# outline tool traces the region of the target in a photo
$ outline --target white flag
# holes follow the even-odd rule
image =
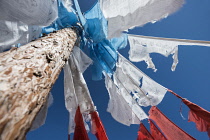
[[[130,43],[129,59],[134,62],[137,62],[144,61],[147,63],[148,67],[154,69],[155,72],[156,70],[155,66],[150,56],[151,53],[158,53],[166,57],[167,57],[172,54],[174,56],[172,56],[174,61],[172,65],[171,70],[174,71],[178,62],[178,45],[191,45],[206,46],[210,46],[210,42],[208,41],[191,40],[177,39],[164,38],[152,37],[144,36],[132,35],[128,35],[129,45]]]
[[[84,79],[81,71],[84,71],[85,69],[80,69],[85,67],[81,67],[81,66],[85,66],[86,69],[89,65],[88,63],[87,65],[86,61],[91,59],[83,53],[82,53],[80,49],[75,46],[73,52],[70,57],[64,68],[64,87],[65,101],[65,105],[70,114],[69,123],[69,133],[73,133],[74,131],[75,126],[74,119],[77,107],[80,106],[81,113],[82,113],[84,118],[85,114],[90,113],[88,112],[93,111],[95,110],[88,88]],[[81,59],[80,64],[76,61]],[[75,56],[75,55],[77,55],[77,60]],[[83,55],[78,55],[78,54],[82,54]],[[87,126],[86,124],[86,128],[88,128]]]
[[[19,22],[19,21],[24,23],[25,24],[30,25],[43,26],[47,26],[51,24],[57,17],[58,15],[57,0],[0,0],[0,20],[7,21]]]
[[[138,26],[142,26],[147,23],[150,22],[154,22],[166,17],[171,14],[178,10],[183,4],[185,0],[100,0],[100,2],[101,8],[105,17],[108,21],[108,37],[110,38],[114,37],[119,36],[122,31]]]
[[[109,102],[108,106],[107,111],[111,113],[112,117],[117,121],[125,125],[131,126],[129,125],[133,124],[139,124],[141,119],[142,120],[148,118],[148,117],[141,107],[137,105],[136,101],[131,97],[128,92],[121,92],[112,81],[106,73],[105,76],[105,83],[107,90],[108,90],[110,99]]]
[[[133,91],[133,98],[142,106],[149,106],[147,105],[155,106],[159,104],[161,102],[165,95],[167,91],[167,89],[156,82],[150,78],[140,70],[134,66],[131,62],[126,59],[121,55],[119,54],[118,62],[117,67],[119,67],[122,71],[121,73],[117,73],[120,70],[116,71],[116,75],[116,76],[120,81],[119,82],[119,83],[123,83],[124,87]],[[131,80],[132,84],[127,84],[125,79],[120,80],[120,76],[121,76],[122,73],[126,76]]]

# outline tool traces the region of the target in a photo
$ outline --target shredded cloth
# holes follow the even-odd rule
[[[108,21],[108,37],[110,38],[114,37],[119,36],[121,32],[131,28],[139,26],[143,26],[145,24],[151,22],[155,23],[154,22],[166,17],[171,14],[178,10],[183,4],[185,0],[131,0],[100,0],[101,8],[105,17]]]
[[[42,30],[41,27],[34,25],[32,25],[30,26],[19,21],[6,21],[0,20],[0,50],[5,51],[9,49],[13,46],[15,46],[20,43],[22,45],[24,45],[29,42],[38,38],[39,38],[40,35]]]
[[[32,131],[40,127],[45,124],[45,121],[47,117],[48,108],[52,105],[53,101],[53,97],[51,91],[48,96],[48,98],[44,105],[45,106],[42,106],[40,110],[36,116],[34,120],[30,129],[30,131]]]
[[[140,125],[140,127],[138,133],[138,135],[137,140],[156,140],[156,138],[154,139],[153,137],[143,124],[142,122]]]
[[[189,123],[191,121],[195,123],[196,125],[196,127],[199,131],[204,132],[206,131],[207,132],[209,137],[210,137],[210,112],[191,102],[183,98],[177,94],[172,91],[173,90],[167,90],[182,100],[183,103],[188,106],[190,110],[189,113],[188,119]]]
[[[65,105],[70,114],[69,123],[69,133],[73,133],[75,125],[74,120],[75,115],[78,104],[80,107],[81,111],[84,116],[84,117],[88,117],[84,114],[89,114],[90,111],[94,111],[95,109],[94,105],[87,86],[83,76],[82,74],[85,70],[92,62],[92,60],[85,54],[76,46],[75,46],[71,55],[69,59],[64,68],[64,87],[65,101]]]
[[[116,85],[118,86],[120,90],[124,88],[125,87],[128,92],[132,94],[133,97],[137,102],[140,106],[149,106],[149,105],[153,106],[157,105],[161,102],[165,95],[167,91],[167,89],[156,82],[150,78],[140,70],[137,68],[128,60],[121,55],[119,53],[119,56],[116,70],[114,74],[115,79],[117,79]]]
[[[71,11],[71,0],[35,0],[31,1],[25,0],[18,1],[10,0],[1,0],[0,3],[0,52],[5,51],[9,49],[13,46],[16,47],[21,45],[25,45],[27,43],[40,37],[42,33],[48,33],[62,28],[67,27],[74,25],[77,21],[76,14]],[[42,28],[47,25],[49,27]],[[54,21],[53,25],[51,23]]]
[[[73,140],[89,140],[87,132],[85,128],[85,127],[82,115],[80,109],[80,107],[78,106],[75,117],[74,122],[75,120],[76,127],[75,125],[75,130]]]
[[[57,4],[57,0],[35,0],[31,1],[27,0],[1,0],[0,3],[0,20],[17,22],[19,21],[28,25],[47,26],[51,24],[57,17],[58,15]]]
[[[195,138],[194,138],[187,133],[176,125],[163,114],[157,107],[153,106],[153,108],[152,106],[149,112],[149,118],[153,120],[162,131],[168,140],[195,140]]]
[[[149,119],[150,126],[150,130],[151,134],[153,137],[154,138],[156,139],[154,140],[167,140],[163,133],[160,131],[152,121],[152,120]]]
[[[108,138],[106,134],[106,132],[102,123],[99,116],[97,111],[92,112],[89,114],[91,114],[92,128],[92,130],[91,128],[93,134],[97,137],[98,140],[108,140]]]
[[[106,73],[105,75],[105,84],[109,94],[109,101],[107,111],[111,113],[112,117],[117,121],[125,125],[129,126],[132,124],[139,124],[141,119],[142,120],[148,118],[148,117],[141,107],[139,106],[138,105],[128,92],[124,91],[121,92],[114,83],[111,79]]]
[[[167,57],[172,54],[173,62],[171,69],[174,72],[178,63],[178,46],[181,45],[191,45],[206,46],[210,46],[210,42],[208,41],[191,40],[177,39],[163,38],[146,36],[134,35],[128,35],[128,38],[130,46],[129,55],[129,59],[134,62],[136,62],[145,61],[148,67],[146,68],[152,68],[155,72],[157,69],[156,70],[155,65],[153,62],[151,57],[150,56],[151,53],[158,53],[166,57]]]

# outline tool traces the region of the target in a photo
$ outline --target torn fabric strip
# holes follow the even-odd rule
[[[122,31],[138,26],[142,26],[147,23],[151,22],[155,23],[154,22],[166,17],[171,14],[178,10],[183,4],[185,0],[131,0],[133,1],[127,0],[100,0],[100,5],[104,15],[108,21],[108,37],[110,38],[114,37],[119,36]]]
[[[102,71],[107,71],[105,72],[111,74],[113,73],[113,69],[117,60],[117,50],[123,48],[127,45],[127,35],[125,34],[117,38],[113,38],[109,40],[107,38],[107,21],[104,17],[102,12],[100,8],[99,2],[97,2],[90,10],[85,13],[86,23],[84,27],[85,33],[86,38],[87,38],[90,51],[90,55],[92,60],[94,60],[93,69],[93,74],[92,79],[95,80],[101,80],[102,78]]]
[[[5,51],[11,48],[13,46],[11,45],[19,44],[24,45],[32,40],[38,39],[40,35],[42,30],[41,27],[37,26],[29,26],[19,21],[17,22],[10,21],[6,21],[0,20],[0,49],[3,51]]]
[[[86,23],[85,28],[84,26],[85,30],[86,34],[87,32],[87,37],[93,39],[91,40],[95,43],[98,43],[104,40],[105,38],[106,40],[107,34],[107,21],[103,15],[103,14],[100,8],[99,2],[97,2],[90,10],[85,13]]]
[[[92,133],[96,136],[98,140],[108,140],[108,138],[106,134],[106,132],[102,123],[99,116],[97,111],[92,112],[89,114],[91,114],[92,126]]]
[[[185,104],[190,108],[189,115],[189,121],[192,121],[196,123],[196,126],[198,130],[202,132],[204,131],[208,132],[209,138],[210,136],[210,112],[191,102],[185,99],[182,99],[182,100],[184,103]]]
[[[178,46],[181,45],[193,45],[206,46],[210,46],[210,42],[206,41],[187,40],[181,39],[177,39],[163,38],[144,36],[132,35],[128,35],[129,44],[130,44],[129,58],[131,61],[136,62],[144,61],[146,62],[148,67],[146,68],[151,68],[155,71],[157,70],[150,56],[151,53],[158,53],[166,57],[170,56],[168,55],[174,55],[172,56],[173,60],[173,63],[171,69],[174,72],[178,63]]]
[[[78,18],[76,14],[76,12],[72,7],[68,7],[67,9],[67,6],[70,5],[69,2],[70,4],[69,0],[58,0],[58,17],[53,23],[46,27],[43,27],[42,29],[42,33],[48,34],[54,31],[68,27],[77,26],[78,21],[79,22]]]
[[[85,128],[82,113],[81,115],[80,107],[78,106],[75,117],[75,120],[74,118],[76,126],[75,127],[74,137],[73,140],[89,140],[87,132]]]
[[[114,83],[111,79],[106,73],[105,75],[105,84],[109,94],[110,99],[109,100],[107,111],[111,113],[112,117],[117,121],[125,125],[129,126],[132,124],[139,124],[141,119],[142,120],[148,118],[148,117],[141,107],[139,106],[138,105],[134,99],[132,98],[130,94],[125,91],[126,92],[121,92]]]
[[[114,79],[116,83],[116,84],[119,88],[121,91],[122,93],[124,89],[125,90],[129,93],[130,93],[140,106],[146,106],[144,107],[151,105],[150,99],[147,96],[140,87],[140,86],[135,83],[133,79],[128,76],[128,75],[124,73],[122,69],[119,67],[117,67],[115,72],[114,75]]]
[[[167,90],[182,100],[184,104],[188,106],[190,110],[189,113],[188,119],[189,123],[191,121],[195,123],[196,125],[196,127],[199,131],[203,132],[207,132],[209,137],[210,137],[210,112],[195,104],[183,98],[177,94],[170,90]]]
[[[76,60],[75,62],[78,67],[78,69],[81,73],[85,73],[84,72],[89,66],[89,65],[93,63],[93,61],[82,51],[79,47],[75,46],[73,50],[73,54]]]
[[[72,11],[72,7],[71,9],[72,5],[73,5],[71,0],[59,0],[58,1],[59,4],[59,1],[61,1],[66,9],[70,12]]]
[[[149,118],[153,120],[162,131],[168,140],[195,140],[195,138],[194,138],[180,128],[167,118],[157,107],[153,106],[153,108],[152,106],[149,112]]]
[[[156,138],[154,139],[153,137],[143,124],[142,122],[140,125],[140,127],[138,133],[138,135],[137,140],[156,140]]]
[[[47,26],[49,25],[57,18],[58,14],[57,4],[57,0],[31,0],[33,1],[25,0],[1,0],[0,3],[0,20],[16,22],[22,22],[25,24],[30,25],[43,26]]]
[[[52,105],[53,101],[53,97],[51,91],[48,96],[48,98],[44,105],[45,106],[42,106],[40,110],[36,116],[34,120],[30,129],[30,131],[32,131],[40,127],[45,124],[45,121],[47,117],[48,108]]]
[[[93,76],[93,80],[101,80],[102,78],[102,71],[104,71],[109,74],[112,75],[114,71],[115,70],[113,70],[116,64],[117,60],[117,55],[118,57],[117,50],[123,48],[127,45],[127,36],[126,34],[122,34],[122,36],[118,38],[114,38],[109,40],[104,39],[102,42],[92,45],[92,44],[89,46],[90,50],[90,55],[93,60],[94,60],[94,64],[93,66],[94,70]]]
[[[149,105],[153,106],[157,105],[161,102],[165,95],[167,91],[167,89],[156,82],[150,78],[136,67],[128,60],[121,55],[119,54],[118,62],[116,71],[115,73],[115,77],[120,81],[118,82],[123,84],[121,86],[117,84],[120,88],[123,86],[127,89],[129,93],[132,92],[131,94],[133,94],[133,98],[137,101],[139,105],[144,106],[149,106]]]
[[[74,119],[77,107],[79,104],[82,113],[83,115],[90,112],[95,110],[90,94],[85,81],[82,74],[82,70],[83,72],[92,62],[80,49],[75,46],[72,54],[71,54],[69,59],[64,68],[64,85],[65,101],[65,105],[70,114],[69,123],[69,133],[73,133],[74,131],[75,126]],[[77,60],[79,60],[79,64],[78,62]]]
[[[153,120],[149,120],[150,126],[150,130],[151,134],[153,137],[154,138],[156,139],[154,140],[167,140],[163,133],[158,129],[152,121]]]

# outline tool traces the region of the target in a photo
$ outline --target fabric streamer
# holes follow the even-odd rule
[[[104,17],[102,12],[100,8],[99,2],[97,2],[90,10],[85,13],[86,23],[84,27],[86,37],[89,42],[88,47],[89,45],[90,53],[90,58],[94,60],[93,69],[93,75],[92,79],[95,80],[101,80],[102,78],[102,70],[106,71],[106,73],[111,74],[113,74],[113,68],[114,68],[117,61],[117,50],[126,47],[127,43],[127,36],[128,35],[124,34],[118,38],[114,38],[109,40],[107,38],[107,21]]]
[[[94,61],[94,67],[93,80],[101,80],[102,78],[102,71],[104,71],[109,74],[112,75],[114,71],[115,66],[117,61],[118,53],[117,55],[117,50],[123,48],[127,45],[127,35],[123,34],[120,38],[114,38],[110,40],[103,40],[102,42],[95,44],[94,44],[89,47],[90,51],[90,56]],[[117,40],[119,41],[116,41]]]
[[[157,105],[161,102],[165,95],[167,91],[167,89],[156,82],[154,81],[141,71],[137,68],[128,60],[121,55],[119,53],[119,55],[116,72],[115,73],[115,77],[120,80],[118,81],[123,84],[120,86],[118,83],[117,86],[121,89],[123,89],[122,86],[126,87],[129,93],[133,94],[133,98],[137,101],[140,106],[149,106],[149,105],[153,106]]]
[[[194,138],[188,134],[176,125],[165,116],[157,107],[153,106],[153,108],[152,106],[149,112],[149,118],[153,120],[162,131],[168,140],[195,140],[195,138]]]
[[[49,25],[57,18],[58,14],[57,4],[57,0],[35,0],[31,1],[25,0],[1,0],[0,3],[0,20],[16,22],[21,22],[28,25],[44,26],[48,26]]]
[[[99,116],[97,111],[92,112],[89,114],[91,114],[92,126],[92,133],[96,136],[98,140],[108,140],[108,138],[106,134],[106,132],[102,123]]]
[[[74,137],[73,140],[89,140],[87,132],[85,128],[83,119],[80,109],[80,107],[78,106],[75,117],[75,120],[74,118],[76,126],[75,127]]]
[[[101,8],[105,17],[108,21],[108,38],[117,37],[115,36],[120,36],[121,32],[134,27],[141,26],[142,26],[147,23],[151,22],[153,23],[163,18],[165,18],[169,15],[173,13],[182,7],[184,0],[131,0],[133,1],[127,0],[101,0],[100,2]]]
[[[73,133],[74,131],[75,126],[74,119],[77,107],[78,107],[79,104],[82,113],[84,117],[88,117],[89,116],[84,114],[89,114],[89,112],[94,111],[95,111],[95,107],[94,106],[88,89],[85,81],[82,74],[85,70],[92,62],[89,57],[84,54],[79,48],[75,46],[73,52],[70,57],[64,68],[64,85],[65,101],[65,105],[70,114],[69,123],[69,133]]]
[[[59,0],[57,1],[61,1],[66,9],[70,12],[72,11],[72,5],[73,5],[71,0]]]
[[[114,83],[109,76],[105,73],[104,72],[105,78],[105,84],[109,94],[110,99],[109,100],[107,111],[111,113],[112,117],[117,121],[125,125],[129,126],[132,124],[139,124],[140,122],[140,120],[144,120],[144,119],[148,118],[148,117],[141,107],[140,107],[127,91],[121,92]]]
[[[42,29],[41,31],[41,27],[37,26],[29,26],[19,21],[18,22],[14,21],[6,21],[0,20],[0,50],[5,51],[11,48],[13,44],[14,45],[19,43],[22,45],[24,45],[29,42],[36,39],[40,36]]]
[[[43,27],[42,29],[42,33],[48,34],[54,31],[68,27],[77,26],[77,23],[79,23],[78,17],[76,15],[76,11],[71,7],[65,7],[69,5],[68,2],[70,0],[66,0],[66,2],[59,0],[58,1],[58,18],[50,25],[46,27]]]
[[[154,139],[153,137],[143,124],[142,122],[140,125],[140,127],[138,133],[138,135],[137,140],[156,140],[156,138]]]
[[[173,63],[171,69],[174,72],[178,63],[178,46],[181,45],[191,45],[206,46],[210,47],[210,42],[208,41],[189,40],[179,39],[172,39],[166,38],[152,37],[146,36],[132,35],[128,35],[129,45],[130,43],[129,59],[134,62],[139,62],[144,61],[146,62],[148,67],[146,68],[151,68],[155,71],[157,70],[150,56],[151,53],[158,53],[166,57],[170,56],[168,55],[174,55],[172,56],[173,60]]]
[[[83,14],[82,13],[79,5],[78,0],[74,0],[74,2],[77,13],[79,19],[81,24],[83,25],[81,26],[84,26],[86,22],[86,19],[85,19]]]
[[[42,107],[36,116],[34,120],[30,129],[30,131],[32,131],[40,127],[45,124],[45,121],[47,116],[48,108],[52,105],[53,101],[53,97],[51,91],[48,96],[48,98],[44,105],[43,107],[42,105]]]
[[[152,120],[149,119],[150,126],[150,130],[151,134],[153,137],[154,138],[156,139],[154,140],[167,140],[163,133],[158,129],[152,121]]]
[[[210,137],[210,112],[191,102],[186,99],[183,98],[171,90],[167,90],[182,100],[183,103],[188,106],[190,110],[189,113],[188,119],[189,123],[191,121],[195,123],[196,124],[196,128],[200,131],[203,132],[207,132],[209,137]]]
[[[102,12],[100,8],[99,2],[97,2],[89,11],[85,12],[85,13],[84,17],[86,18],[85,31],[87,33],[87,37],[91,39],[94,43],[98,43],[104,40],[105,38],[106,40],[107,34],[107,21],[104,17]]]
[[[24,45],[29,42],[36,39],[41,36],[42,27],[40,26],[47,26],[51,24],[57,17],[58,15],[57,0],[35,0],[31,1],[25,0],[18,1],[10,0],[1,0],[0,3],[0,51],[5,51],[11,48],[12,46],[17,44]]]

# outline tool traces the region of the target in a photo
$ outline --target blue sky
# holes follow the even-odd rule
[[[209,64],[210,56],[210,48],[199,46],[179,46],[179,63],[174,73],[170,70],[172,62],[171,55],[167,58],[158,54],[153,54],[152,57],[158,71],[154,73],[150,68],[149,70],[144,62],[134,63],[141,70],[157,82],[166,87],[176,92],[176,93],[210,111],[210,101],[209,103],[210,95],[210,62]],[[129,31],[129,33],[150,36],[187,39],[202,40],[206,40],[210,41],[210,0],[204,0],[200,1],[196,0],[187,0],[186,3],[181,10],[170,16],[166,19],[160,21],[154,24],[149,24]],[[67,139],[68,123],[68,113],[64,106],[63,73],[62,71],[55,85],[53,86],[52,93],[54,97],[54,104],[50,107],[45,125],[34,131],[30,132],[27,136],[27,140],[63,140]],[[104,80],[100,81],[91,81],[91,69],[89,68],[84,75],[94,102],[97,107],[100,117],[104,125],[110,140],[132,140],[137,138],[137,132],[140,125],[132,125],[129,127],[119,123],[112,118],[110,114],[106,110],[108,103],[108,94],[104,84]],[[183,120],[179,112],[181,101],[177,98],[169,93],[167,93],[165,97],[158,107],[167,117],[192,136],[199,140],[204,140],[208,139],[206,132],[198,132],[194,123]],[[79,0],[80,5],[83,12],[89,9],[94,4],[95,0]],[[182,105],[182,114],[186,119],[188,116],[188,108],[184,105]],[[118,51],[125,56],[128,57],[129,45],[125,49]],[[142,121],[146,126],[149,129],[147,120]],[[95,138],[90,132],[90,139],[95,140]],[[150,108],[142,108],[147,112]]]

